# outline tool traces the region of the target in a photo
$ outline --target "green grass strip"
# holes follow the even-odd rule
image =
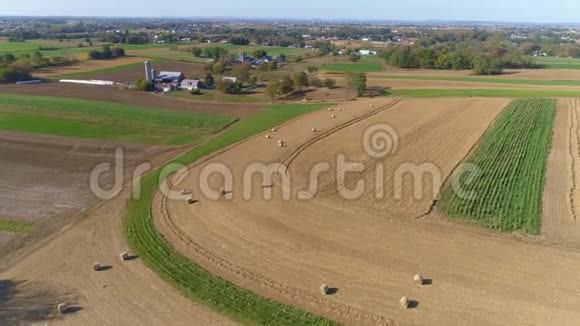
[[[230,282],[211,274],[195,263],[177,252],[155,227],[151,212],[152,200],[159,186],[160,171],[156,170],[142,179],[142,191],[140,199],[130,199],[125,222],[126,235],[131,246],[147,266],[151,268],[159,275],[180,290],[185,296],[205,303],[219,312],[248,325],[337,325],[337,323],[298,309],[260,296],[237,286]],[[191,150],[173,161],[182,164],[189,164],[209,154],[305,113],[328,106],[328,103],[319,105],[280,105],[270,106],[258,114],[240,122],[221,136],[213,139],[207,143]]]
[[[320,68],[322,70],[336,72],[347,72],[351,73],[366,72],[378,72],[383,71],[383,66],[381,63],[373,62],[361,62],[359,63],[355,63],[333,64],[322,64]]]
[[[556,100],[550,99],[519,99],[511,103],[500,115],[494,124],[487,132],[479,145],[465,162],[476,165],[478,172],[463,176],[462,188],[455,189],[450,185],[446,186],[438,206],[450,217],[466,219],[475,221],[486,227],[503,231],[521,230],[531,234],[539,234],[541,230],[542,201],[547,163],[551,142],[555,116]],[[464,194],[471,194],[470,198]]]
[[[8,219],[0,218],[0,231],[6,232],[17,233],[24,233],[32,231],[34,228],[34,224],[28,222],[14,221]]]
[[[398,89],[396,90],[390,90],[385,92],[385,95],[389,96],[412,97],[424,98],[445,97],[518,97],[580,97],[580,90],[541,90],[519,89]]]

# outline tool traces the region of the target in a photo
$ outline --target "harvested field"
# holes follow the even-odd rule
[[[15,325],[35,323],[42,325],[165,325],[173,326],[190,325],[234,325],[237,324],[204,306],[187,300],[157,276],[137,258],[131,261],[121,262],[117,255],[127,247],[122,232],[123,228],[122,224],[124,212],[129,195],[129,191],[124,191],[121,195],[92,211],[79,223],[60,232],[51,239],[37,245],[34,250],[19,258],[15,266],[0,273],[0,290],[3,294],[2,301],[3,308],[9,307],[20,314],[15,322],[14,313],[6,315],[0,311],[0,324],[5,325],[11,321]],[[22,288],[34,288],[36,291],[50,289],[52,294],[49,301],[49,313],[39,315],[36,309],[41,307],[38,296],[23,296]],[[66,302],[81,309],[77,312],[68,314],[63,317],[55,316],[57,302]],[[96,260],[113,267],[109,270],[97,273],[93,272],[92,264]],[[20,286],[14,289],[4,287],[4,283],[16,283]],[[22,315],[29,310],[35,313],[30,316]]]
[[[44,135],[33,135],[16,132],[0,131],[0,170],[5,171],[0,179],[0,215],[25,221],[38,222],[56,216],[67,215],[84,210],[93,199],[89,187],[89,173],[95,165],[104,162],[113,163],[115,150],[119,146],[124,149],[125,165],[124,175],[131,173],[137,164],[169,156],[176,153],[174,147],[116,143],[78,139]],[[111,186],[112,170],[102,176],[103,187]]]
[[[210,103],[197,103],[173,98],[158,94],[140,92],[121,89],[115,87],[72,84],[52,83],[47,83],[24,85],[0,85],[0,93],[9,93],[27,95],[36,95],[61,97],[80,98],[88,100],[104,101],[158,109],[160,108],[184,112],[196,112],[228,115],[238,117],[245,117],[253,114],[261,110],[262,104],[232,104]]]
[[[543,199],[543,224],[542,233],[549,241],[558,243],[571,244],[576,246],[580,244],[580,230],[577,219],[580,213],[580,189],[578,189],[577,181],[580,174],[580,156],[578,152],[580,136],[578,126],[580,122],[580,105],[577,99],[561,99],[558,104],[554,128],[553,144],[548,161],[545,189]]]
[[[328,199],[339,204],[347,199],[340,195],[356,188],[358,180],[364,180],[365,184],[364,191],[354,199],[347,202],[346,207],[360,207],[380,215],[397,216],[418,216],[428,212],[445,178],[467,154],[496,116],[508,102],[503,99],[477,100],[465,99],[438,99],[433,101],[417,100],[407,100],[393,108],[380,113],[373,117],[337,132],[307,148],[290,166],[290,175],[301,180],[307,180],[311,170],[318,162],[330,162],[330,171],[320,175],[319,179],[320,199]],[[384,157],[373,158],[366,153],[373,145],[364,140],[362,132],[378,126],[373,135],[391,143],[393,152]],[[346,162],[355,162],[361,165],[362,171],[351,172],[343,177],[338,177],[337,153],[343,154]],[[379,185],[375,185],[377,166],[382,172],[383,176]],[[413,176],[405,174],[419,173]]]
[[[160,195],[156,196],[154,208],[155,224],[180,253],[193,259],[212,272],[256,292],[348,324],[395,324],[474,325],[537,324],[574,325],[580,316],[574,307],[580,303],[580,299],[569,287],[580,287],[580,279],[574,270],[580,266],[578,253],[567,250],[522,242],[507,235],[492,235],[477,228],[440,221],[436,214],[419,220],[387,214],[377,215],[371,210],[347,207],[323,200],[282,200],[278,183],[274,187],[272,200],[262,200],[263,183],[258,177],[250,187],[256,195],[244,200],[241,175],[250,162],[276,162],[299,150],[295,163],[314,154],[311,148],[319,142],[340,152],[341,144],[351,139],[349,129],[359,125],[359,138],[365,123],[372,121],[384,122],[415,112],[415,121],[437,121],[448,114],[444,107],[426,116],[423,110],[410,108],[406,101],[321,138],[301,152],[301,147],[330,130],[368,113],[369,102],[359,101],[342,106],[342,111],[333,111],[337,119],[329,119],[330,112],[324,110],[311,114],[279,128],[270,140],[260,135],[193,167],[189,175],[178,179],[177,189],[190,189],[201,200],[192,206],[182,201],[168,201]],[[435,144],[400,139],[400,150],[385,163],[412,151],[403,147],[432,149],[423,155],[437,161],[437,154],[447,138],[453,139],[454,132],[461,131],[465,142],[475,142],[485,129],[481,121],[465,122],[466,114],[450,105],[463,119],[430,124],[441,133],[431,136],[442,140]],[[201,195],[196,177],[203,167],[215,162],[224,163],[232,170],[235,180],[231,199],[210,200]],[[507,101],[493,100],[484,105],[482,99],[469,99],[465,104],[471,114],[491,110],[498,113]],[[419,272],[433,279],[431,286],[417,287],[412,284],[413,275]],[[398,304],[402,294],[417,301],[415,310],[402,310]],[[320,283],[337,287],[337,293],[328,298],[320,297]],[[219,177],[210,177],[209,184],[214,190],[224,186]],[[395,124],[403,135],[413,135],[413,127]],[[389,104],[389,99],[374,99],[377,108]],[[416,107],[432,106],[433,100],[414,102]],[[284,139],[288,146],[279,149],[275,139]],[[358,141],[347,152],[360,151]],[[317,127],[321,132],[312,134],[311,127]],[[487,113],[490,122],[494,115]]]
[[[457,189],[448,183],[438,205],[446,214],[452,217],[470,219],[490,228],[506,231],[522,230],[528,233],[537,234],[541,231],[542,197],[544,188],[547,157],[550,152],[556,101],[549,99],[521,99],[513,102],[502,114],[486,134],[477,147],[466,161],[470,170],[465,177],[470,180]],[[468,167],[457,169],[460,174],[467,171]]]

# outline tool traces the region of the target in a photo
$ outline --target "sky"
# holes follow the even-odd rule
[[[228,17],[308,19],[312,18],[333,19],[421,20],[454,20],[552,23],[580,23],[580,0],[450,0],[386,0],[278,0],[274,1],[254,0],[222,0],[212,1],[202,0],[180,1],[138,0],[106,0],[90,1],[68,0],[37,0],[17,1],[1,0],[0,15],[21,16],[89,16],[124,17]]]

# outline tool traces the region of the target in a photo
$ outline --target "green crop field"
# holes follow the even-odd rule
[[[521,230],[533,234],[538,234],[541,230],[542,195],[544,190],[545,174],[550,147],[555,115],[556,101],[552,99],[519,99],[511,103],[501,114],[491,128],[487,131],[479,145],[466,161],[476,167],[476,171],[465,177],[460,190],[447,185],[438,206],[451,218],[463,218],[475,221],[489,228],[505,231]]]
[[[254,325],[337,325],[337,323],[311,314],[290,306],[273,301],[241,288],[219,277],[213,275],[177,252],[164,238],[154,225],[151,209],[153,197],[159,186],[160,172],[157,170],[142,178],[142,194],[140,199],[133,199],[129,202],[125,224],[127,237],[131,246],[143,261],[147,265],[187,296],[195,300],[203,302],[216,310],[245,324]],[[187,165],[209,154],[298,116],[329,105],[272,105],[254,116],[242,121],[224,134],[178,157],[174,162]]]
[[[364,72],[378,72],[383,71],[383,65],[378,62],[360,62],[356,63],[351,63],[329,64],[322,64],[320,68],[322,70],[336,72],[347,72],[351,73]]]
[[[390,76],[380,76],[380,78],[384,78],[402,80],[418,80],[441,81],[455,81],[468,82],[485,83],[504,84],[527,85],[559,86],[580,86],[580,80],[539,80],[517,79],[496,78],[490,77],[462,77],[440,76],[406,76],[392,75]],[[373,76],[375,79],[377,76]]]
[[[150,144],[164,144],[175,145],[196,143],[201,141],[210,134],[218,131],[236,120],[232,117],[195,113],[177,112],[168,110],[145,108],[106,102],[82,100],[78,99],[36,96],[25,96],[6,94],[0,94],[0,129],[72,137],[112,140],[122,142]]]
[[[580,97],[580,90],[539,90],[517,89],[398,89],[394,90],[385,91],[385,95],[391,96],[410,97],[418,97],[422,98],[435,97],[519,97]]]
[[[19,233],[24,233],[32,231],[34,229],[34,225],[32,223],[17,221],[13,221],[8,219],[0,218],[0,231],[2,232]]]

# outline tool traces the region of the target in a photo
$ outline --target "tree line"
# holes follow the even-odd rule
[[[383,51],[381,55],[389,65],[401,68],[410,69],[418,68],[429,69],[452,70],[472,70],[475,75],[492,75],[501,74],[504,68],[520,69],[525,68],[535,68],[537,67],[532,58],[524,54],[521,49],[502,45],[489,45],[477,42],[469,46],[462,46],[458,43],[430,46],[420,46],[422,45],[390,47]]]

